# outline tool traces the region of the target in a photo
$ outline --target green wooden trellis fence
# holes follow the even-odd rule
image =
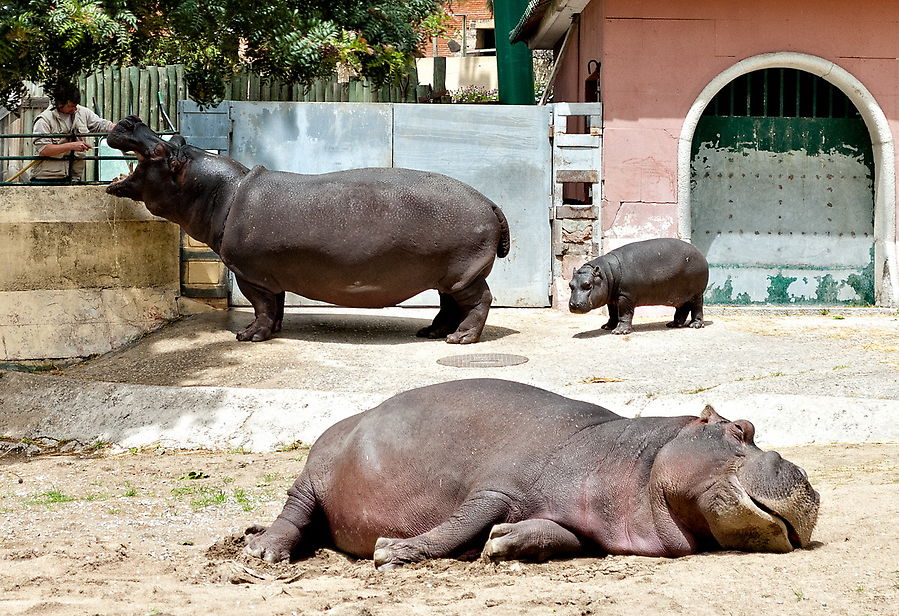
[[[185,81],[183,65],[131,67],[107,67],[79,79],[83,105],[92,107],[103,117],[116,121],[130,114],[139,115],[154,131],[170,130],[161,110],[175,123],[177,122],[177,100],[188,98],[189,92]],[[339,83],[337,75],[327,78],[316,79],[311,85],[292,85],[246,73],[236,74],[225,86],[225,100],[254,101],[359,102],[417,102],[420,96],[429,96],[430,86],[419,88],[417,74],[414,68],[398,84],[375,88],[368,81],[353,78]]]
[[[82,97],[81,104],[95,110],[100,116],[115,122],[130,114],[137,115],[156,132],[178,130],[177,101],[190,97],[183,65],[124,67],[109,66],[78,78],[78,84]],[[317,79],[310,85],[291,85],[245,73],[237,74],[225,86],[225,99],[243,101],[369,102],[448,102],[448,97],[441,96],[446,65],[435,63],[435,88],[420,85],[414,64],[407,75],[398,84],[375,88],[368,81],[354,78],[340,82],[336,74],[329,78]],[[30,134],[35,119],[48,105],[47,97],[31,96],[14,112],[0,117],[0,134]],[[0,139],[0,157],[29,157],[35,155],[29,138]],[[16,173],[28,161],[4,160],[0,162],[0,178],[6,178]],[[91,177],[94,165],[89,161],[86,177]]]

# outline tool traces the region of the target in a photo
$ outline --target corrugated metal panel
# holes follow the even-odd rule
[[[395,137],[394,166],[444,173],[469,184],[499,205],[509,221],[512,243],[510,254],[505,258],[497,260],[488,281],[497,306],[548,306],[551,278],[551,238],[549,216],[552,190],[551,169],[552,152],[548,134],[551,110],[547,107],[527,106],[457,105],[396,105],[395,109]]]

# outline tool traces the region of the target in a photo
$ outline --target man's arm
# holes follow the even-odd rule
[[[75,141],[56,144],[52,143],[45,145],[39,150],[38,155],[50,157],[57,156],[73,151],[81,152],[86,151],[93,147],[83,141]]]
[[[110,132],[115,125],[116,124],[101,117],[88,108],[87,125],[91,132]]]

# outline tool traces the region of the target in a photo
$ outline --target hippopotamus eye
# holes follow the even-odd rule
[[[588,290],[592,287],[592,283],[589,281],[585,281],[581,282],[580,287],[583,290]]]

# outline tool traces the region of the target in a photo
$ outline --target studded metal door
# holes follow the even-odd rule
[[[710,280],[705,300],[711,304],[872,304],[874,300],[873,252],[873,156],[869,132],[850,101],[835,87],[814,75],[791,69],[767,69],[742,76],[723,89],[709,105],[694,134],[692,158],[692,241],[709,258]]]

